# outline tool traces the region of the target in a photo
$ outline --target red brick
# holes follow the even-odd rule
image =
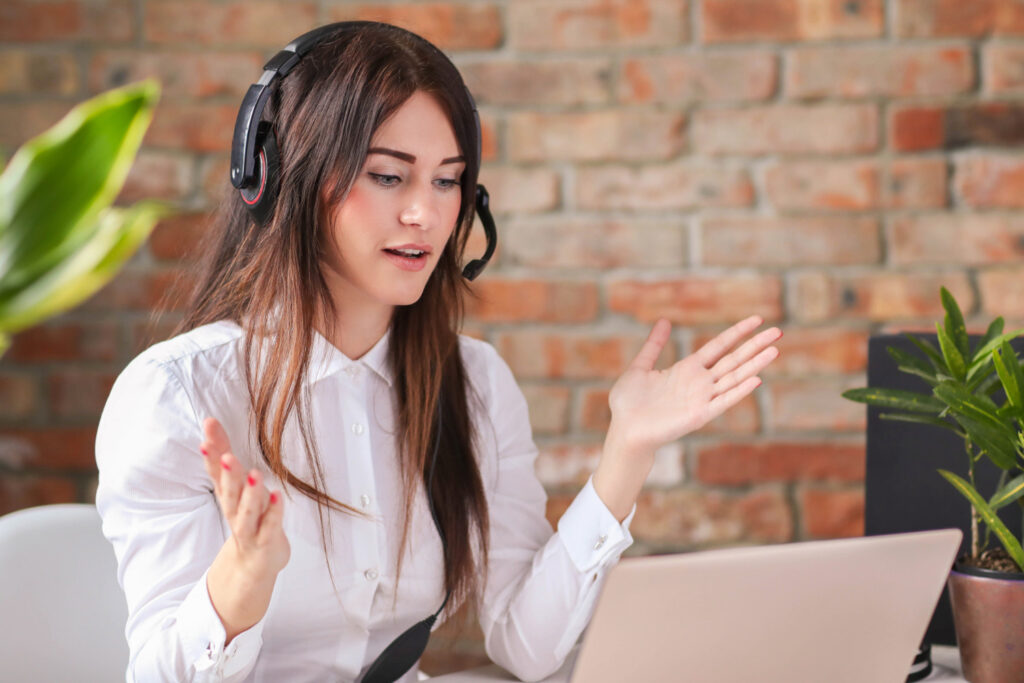
[[[482,161],[487,162],[493,161],[499,158],[499,151],[501,144],[497,117],[486,112],[480,112],[482,148]]]
[[[983,37],[991,35],[1024,35],[1024,8],[1016,2],[1001,0],[899,0],[895,10],[896,21],[894,34],[904,38],[954,36],[966,36]]]
[[[0,417],[5,420],[23,419],[29,417],[35,413],[39,404],[39,390],[37,380],[29,374],[0,370],[0,404],[3,408]]]
[[[1024,259],[1024,219],[1017,215],[961,214],[935,213],[894,219],[888,234],[888,255],[894,265],[930,264],[937,263],[961,266],[981,265],[999,263],[1017,263]]]
[[[97,42],[128,41],[136,36],[136,28],[134,4],[128,0],[91,0],[87,1],[57,0],[5,0],[0,5],[0,41],[10,42],[62,41],[81,40]]]
[[[582,443],[554,444],[540,447],[536,465],[537,476],[546,487],[562,487],[566,486],[581,487],[595,470],[603,449],[602,442],[587,442]]]
[[[503,39],[502,25],[497,6],[488,2],[482,3],[405,2],[396,4],[342,4],[328,5],[326,10],[329,21],[365,20],[395,24],[420,35],[445,50],[492,49],[500,46]]]
[[[581,400],[582,405],[580,423],[581,428],[586,431],[606,432],[609,426],[611,415],[608,399],[610,390],[606,389],[583,389]]]
[[[917,159],[896,159],[891,163],[888,183],[885,187],[884,200],[885,207],[910,209],[941,208],[947,206],[947,164],[945,158],[931,158]]]
[[[613,109],[580,113],[564,113],[510,112],[507,116],[507,127],[509,158],[515,161],[544,161],[653,160],[670,158],[682,149],[685,118],[682,113],[626,110]]]
[[[535,434],[564,434],[568,426],[568,417],[570,394],[568,387],[536,384],[525,384],[520,386],[528,402],[532,428]]]
[[[841,394],[848,389],[865,384],[862,379],[836,378],[819,378],[793,379],[774,377],[764,387],[770,397],[769,428],[772,432],[791,432],[825,430],[836,432],[864,431],[866,423],[866,412],[863,405],[842,398]]]
[[[882,0],[860,0],[853,2],[841,0],[702,0],[700,9],[703,22],[701,29],[701,41],[706,43],[764,41],[821,40],[840,38],[865,38],[882,36],[884,25],[884,10]]]
[[[712,435],[727,435],[731,437],[742,434],[754,434],[760,432],[762,424],[761,413],[758,402],[759,389],[694,433],[701,436]]]
[[[167,148],[179,151],[214,152],[225,152],[231,149],[231,138],[238,109],[238,103],[182,103],[172,100],[164,100],[157,108],[153,120],[144,140],[144,144],[153,147]]]
[[[991,43],[982,45],[981,61],[983,74],[982,81],[988,94],[1011,94],[1024,92],[1024,47],[1015,44]]]
[[[239,103],[251,83],[257,82],[266,58],[258,52],[193,52],[123,49],[101,51],[94,54],[89,64],[89,85],[91,90],[97,92],[149,77],[156,77],[161,83],[163,98],[168,99],[228,96],[238,98]]]
[[[503,242],[508,263],[536,268],[585,269],[633,266],[646,268],[665,267],[681,267],[687,264],[688,239],[686,226],[654,220],[577,218],[571,216],[555,215],[506,223]]]
[[[761,376],[811,376],[856,373],[866,371],[869,330],[838,327],[799,327],[786,324],[783,336],[775,344],[781,355],[762,371]],[[712,339],[713,334],[699,334],[694,340],[694,347],[699,348]]]
[[[715,323],[731,323],[755,313],[770,321],[781,318],[781,282],[777,277],[740,274],[727,275],[692,276],[668,280],[619,280],[608,283],[609,311],[630,315],[643,322],[653,322],[662,317],[683,325]]]
[[[472,298],[468,301],[467,314],[478,321],[495,322],[586,322],[594,319],[598,311],[598,291],[594,282],[578,281],[555,281],[512,279],[499,279],[493,276],[474,283],[472,289],[478,298]]]
[[[47,363],[55,361],[111,361],[116,358],[118,346],[118,328],[114,323],[102,322],[94,322],[82,323],[57,320],[21,331],[14,336],[12,345],[5,356],[5,360],[21,363]]]
[[[966,205],[976,208],[1024,208],[1024,157],[999,154],[987,154],[977,153],[957,158],[955,162],[954,186]]]
[[[777,208],[795,210],[829,210],[852,211],[878,208],[880,201],[880,169],[877,161],[871,160],[844,160],[823,162],[783,162],[772,165],[765,171],[765,189],[768,198]]]
[[[13,155],[15,148],[21,145],[30,138],[39,134],[56,123],[70,110],[73,105],[65,102],[41,101],[24,101],[20,102],[0,102],[0,145],[7,147],[5,151],[8,158]]]
[[[1000,315],[1011,319],[1024,317],[1024,269],[1014,268],[983,271],[978,274],[978,286],[980,294],[982,311],[990,317]]]
[[[639,351],[646,339],[647,333],[610,335],[597,333],[551,333],[524,331],[514,331],[499,334],[496,345],[501,355],[518,378],[573,379],[615,379],[623,372]],[[676,349],[671,339],[663,350],[656,367],[665,369],[676,360]]]
[[[671,163],[667,164],[646,164],[640,168],[629,166],[612,166],[582,167],[577,171],[576,190],[576,202],[582,209],[605,210],[610,209],[653,210],[751,206],[754,201],[754,189],[746,169],[714,165],[683,165]]]
[[[309,2],[278,2],[262,0],[232,0],[214,3],[198,0],[149,0],[145,3],[143,26],[145,38],[149,43],[178,46],[188,44],[223,47],[254,46],[276,49],[283,48],[290,40],[315,27],[318,23],[316,4]]]
[[[813,105],[781,105],[759,106],[742,109],[703,109],[694,113],[691,138],[696,151],[709,154],[837,154],[875,151],[878,143],[879,131],[877,108],[870,104],[817,104]]]
[[[530,61],[520,58],[515,60],[459,62],[459,69],[476,102],[481,105],[489,104],[518,106],[541,105],[570,106],[608,104],[611,98],[611,60],[603,58],[567,58]]]
[[[892,148],[898,151],[908,152],[939,148],[943,146],[944,138],[944,111],[938,108],[912,106],[897,108],[891,112],[889,124]]]
[[[701,264],[709,265],[789,266],[793,265],[877,263],[880,259],[878,222],[873,218],[822,217],[778,218],[756,217],[709,219],[702,222],[700,228],[702,251]]]
[[[36,97],[43,95],[76,95],[79,88],[78,68],[72,52],[51,50],[45,52],[8,49],[0,53],[0,95],[29,95]]]
[[[760,51],[744,52],[722,52],[644,56],[627,59],[620,69],[618,95],[622,103],[662,103],[677,106],[690,102],[747,101],[765,100],[775,93],[778,81],[778,61],[772,53]]]
[[[861,47],[804,48],[793,50],[789,55],[786,79],[786,95],[796,98],[833,97],[868,97],[875,96],[896,97],[950,95],[966,92],[972,88],[975,80],[972,55],[966,46],[908,46],[884,47],[873,45]]]
[[[688,0],[561,0],[555,3],[548,0],[517,0],[507,6],[507,18],[509,29],[509,43],[513,49],[531,51],[617,48],[628,47],[674,46],[686,40]]]
[[[143,149],[138,153],[117,201],[121,204],[133,203],[143,199],[159,199],[173,201],[179,201],[185,198],[191,191],[193,161],[187,157],[176,152]]]
[[[508,166],[498,166],[487,164],[481,171],[480,180],[488,189],[491,200],[490,207],[495,214],[522,214],[548,211],[558,208],[560,201],[560,179],[557,173],[551,169],[536,167],[525,168]]]
[[[199,249],[202,238],[207,235],[212,228],[212,216],[205,213],[178,213],[163,219],[156,225],[148,241],[150,252],[157,260],[178,260],[183,259],[198,260],[200,256]]]
[[[2,474],[0,478],[0,515],[31,507],[54,504],[79,502],[77,498],[77,488],[74,480],[55,476],[29,476]]]
[[[174,312],[163,312],[146,320],[133,323],[130,327],[130,356],[135,356],[154,344],[171,338],[181,320],[181,315]]]
[[[101,413],[117,375],[109,372],[83,369],[65,369],[52,372],[48,379],[50,407],[53,415],[58,418],[98,418]]]
[[[32,467],[73,470],[95,471],[95,457],[94,452],[96,427],[50,427],[10,429],[0,430],[0,463],[10,469],[20,470]]]
[[[932,320],[943,314],[939,293],[940,287],[946,286],[968,312],[974,305],[974,295],[964,272],[934,273],[884,272],[834,276],[823,273],[799,273],[791,280],[791,289],[787,298],[789,314],[797,321],[823,321],[837,319],[852,319],[880,321],[921,318]]]
[[[816,488],[807,488],[800,492],[800,504],[805,535],[810,538],[832,538],[864,536],[864,490],[836,490]]]
[[[863,482],[865,474],[865,449],[863,443],[833,442],[770,441],[753,444],[728,442],[698,448],[696,476],[703,483],[714,485],[743,485],[777,481],[828,481]]]
[[[780,489],[772,488],[740,494],[678,489],[644,491],[637,502],[637,511],[630,528],[631,533],[638,542],[666,549],[679,550],[740,542],[784,542],[792,539],[794,523],[792,512]]]
[[[185,305],[185,296],[191,282],[184,279],[179,271],[170,269],[147,271],[125,268],[117,276],[83,304],[83,311],[124,311],[129,310],[151,312],[155,309],[164,310],[179,310]]]

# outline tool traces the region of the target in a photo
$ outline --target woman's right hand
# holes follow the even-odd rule
[[[266,612],[277,575],[286,565],[290,556],[290,545],[283,529],[283,502],[281,491],[268,492],[261,473],[254,469],[244,472],[241,463],[233,454],[226,432],[215,418],[207,418],[203,423],[205,439],[200,446],[219,506],[231,530],[231,534],[212,564],[206,581],[211,601],[226,630],[226,644],[236,635],[257,623]]]

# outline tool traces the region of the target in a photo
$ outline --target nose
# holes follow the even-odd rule
[[[426,229],[436,224],[439,213],[431,188],[411,188],[405,198],[404,204],[399,214],[399,220],[404,225]]]

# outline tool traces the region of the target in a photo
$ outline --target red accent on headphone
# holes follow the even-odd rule
[[[245,198],[244,194],[241,195],[244,202],[249,205],[254,205],[259,201],[263,194],[266,186],[267,176],[268,177],[265,150],[261,148],[260,152],[261,166],[261,172],[260,177],[261,181],[258,193],[251,201]]]

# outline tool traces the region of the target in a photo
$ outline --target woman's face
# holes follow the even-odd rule
[[[448,117],[433,96],[418,90],[373,134],[368,156],[345,201],[330,214],[330,233],[325,261],[328,284],[340,310],[391,315],[392,307],[417,302],[455,226],[461,203],[461,188],[459,180],[465,164]]]

